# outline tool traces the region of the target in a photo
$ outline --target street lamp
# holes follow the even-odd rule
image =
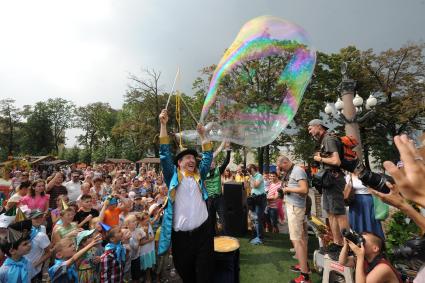
[[[356,82],[352,79],[348,77],[347,72],[348,65],[345,61],[341,66],[341,73],[343,77],[342,81],[339,86],[341,93],[341,98],[340,96],[334,104],[327,103],[324,110],[327,115],[328,115],[337,122],[345,125],[345,131],[346,135],[352,136],[358,140],[359,144],[355,149],[360,159],[362,159],[363,155],[359,127],[358,123],[362,122],[369,118],[374,113],[375,107],[377,104],[377,99],[371,94],[366,101],[365,106],[363,98],[356,93],[354,97]],[[363,114],[363,106],[367,110]]]

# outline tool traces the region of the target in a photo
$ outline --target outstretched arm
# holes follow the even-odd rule
[[[226,157],[223,163],[220,167],[219,169],[220,175],[223,174],[224,171],[228,165],[230,161],[231,153],[231,149],[227,147],[226,148]]]
[[[159,117],[161,125],[160,126],[160,133],[159,137],[160,143],[160,162],[163,172],[165,183],[169,186],[174,170],[174,166],[171,154],[170,147],[169,142],[170,144],[169,137],[167,131],[168,113],[166,109],[163,109]]]

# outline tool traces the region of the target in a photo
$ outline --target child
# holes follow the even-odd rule
[[[59,227],[54,227],[53,232],[52,238],[52,242],[55,244],[59,242],[59,240],[63,238],[78,228],[77,224],[76,224],[72,222],[74,218],[75,214],[74,209],[69,207],[61,212],[61,215],[62,225],[58,226]],[[81,222],[80,225],[85,223]],[[86,222],[90,220],[88,218],[88,220]]]
[[[60,195],[57,197],[56,204],[57,208],[53,209],[51,212],[52,226],[54,226],[60,219],[60,215],[62,208],[62,204],[64,203],[66,204],[69,200],[67,196],[65,195]],[[62,222],[58,223],[61,224]]]
[[[90,195],[82,195],[80,201],[80,208],[74,217],[74,221],[75,221],[80,224],[89,216],[91,215],[91,219],[92,218],[99,216],[99,214],[98,210],[92,208],[93,206],[92,200],[92,196]],[[89,228],[89,221],[86,221],[81,227],[86,230],[90,229]]]
[[[118,202],[117,198],[113,197],[109,197],[105,202],[109,201],[108,202],[108,206],[104,213],[104,223],[111,227],[116,227],[119,223],[119,215],[120,215],[122,211],[120,207],[118,207]]]
[[[96,256],[96,245],[90,249],[77,260],[78,280],[79,283],[94,283],[99,281],[96,275],[96,268],[100,261],[100,256]],[[80,250],[87,246],[92,240],[93,235],[95,235],[95,229],[91,230],[86,230],[79,232],[76,238],[76,242],[77,250]]]
[[[50,250],[50,241],[46,233],[46,228],[42,225],[45,220],[45,212],[37,209],[31,212],[30,216],[32,223],[32,227],[30,236],[31,244],[31,249],[29,253],[25,257],[32,265],[32,282],[41,282],[42,278],[42,272],[41,272],[43,264],[51,255]]]
[[[23,256],[30,252],[31,248],[31,243],[29,238],[23,235],[23,233],[10,228],[8,230],[9,237],[8,235],[9,240],[1,243],[1,249],[8,257],[0,268],[0,283],[29,283],[31,279],[32,275],[30,271],[31,269],[31,263]]]
[[[123,282],[124,275],[125,257],[126,252],[124,248],[121,243],[122,237],[123,235],[119,227],[115,227],[110,230],[107,234],[106,241],[107,239],[108,243],[105,247],[105,251],[100,260],[100,282]]]
[[[152,227],[150,224],[150,220],[149,215],[144,211],[140,216],[140,223],[146,235],[141,241],[140,244],[142,245],[141,252],[141,262],[142,270],[146,270],[146,281],[151,283],[151,276],[150,271],[156,262],[155,247],[154,236]]]
[[[96,237],[92,240],[83,248],[76,253],[74,241],[71,237],[66,237],[62,239],[55,245],[54,252],[56,254],[56,258],[55,262],[53,266],[49,268],[48,272],[52,283],[59,282],[78,282],[78,276],[74,262],[94,246],[100,242],[100,237]]]
[[[136,216],[133,214],[131,214],[126,217],[125,222],[125,226],[131,233],[131,237],[129,240],[130,251],[131,269],[131,277],[133,282],[137,282],[140,277],[141,272],[140,263],[141,249],[140,242],[146,235],[142,229],[138,228],[138,222]]]

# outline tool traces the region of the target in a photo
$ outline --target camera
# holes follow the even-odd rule
[[[363,236],[353,231],[351,231],[347,229],[343,229],[341,232],[343,236],[344,237],[348,240],[352,242],[358,246],[360,247],[362,242],[364,245],[365,241],[365,240]]]
[[[417,260],[425,261],[425,237],[421,238],[417,237],[412,239],[407,240],[405,244],[401,246],[394,248],[393,253],[395,258],[414,259],[419,259]]]
[[[359,178],[362,182],[365,185],[379,192],[381,192],[387,194],[390,192],[390,189],[387,187],[386,182],[389,182],[393,184],[395,183],[393,178],[392,177],[385,174],[376,173],[371,171],[368,169],[362,164],[361,164],[355,169],[359,171]]]

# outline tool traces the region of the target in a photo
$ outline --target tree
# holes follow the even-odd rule
[[[17,147],[15,139],[16,131],[20,121],[21,116],[18,108],[14,106],[15,100],[9,98],[0,100],[0,129],[1,131],[0,146],[7,148],[7,154],[12,157],[14,151]]]
[[[47,107],[49,111],[49,118],[51,122],[51,126],[53,135],[53,143],[55,148],[55,152],[58,153],[59,151],[59,145],[64,144],[65,142],[65,131],[73,126],[74,119],[75,115],[75,105],[70,101],[60,98],[53,99],[47,99]]]
[[[85,149],[82,154],[83,158],[79,158],[87,163],[91,163],[92,154],[100,145],[102,140],[107,140],[111,138],[112,129],[116,122],[117,118],[117,111],[111,108],[108,103],[95,102],[82,107],[78,107],[76,114],[78,126],[86,133],[79,136],[78,139],[79,143],[85,147]]]
[[[50,117],[50,110],[45,102],[37,102],[33,108],[28,105],[24,106],[24,111],[22,111],[22,115],[26,118],[26,123],[23,124],[20,136],[21,152],[24,153],[36,155],[46,155],[52,153],[54,150],[54,138],[52,130],[52,123]]]

